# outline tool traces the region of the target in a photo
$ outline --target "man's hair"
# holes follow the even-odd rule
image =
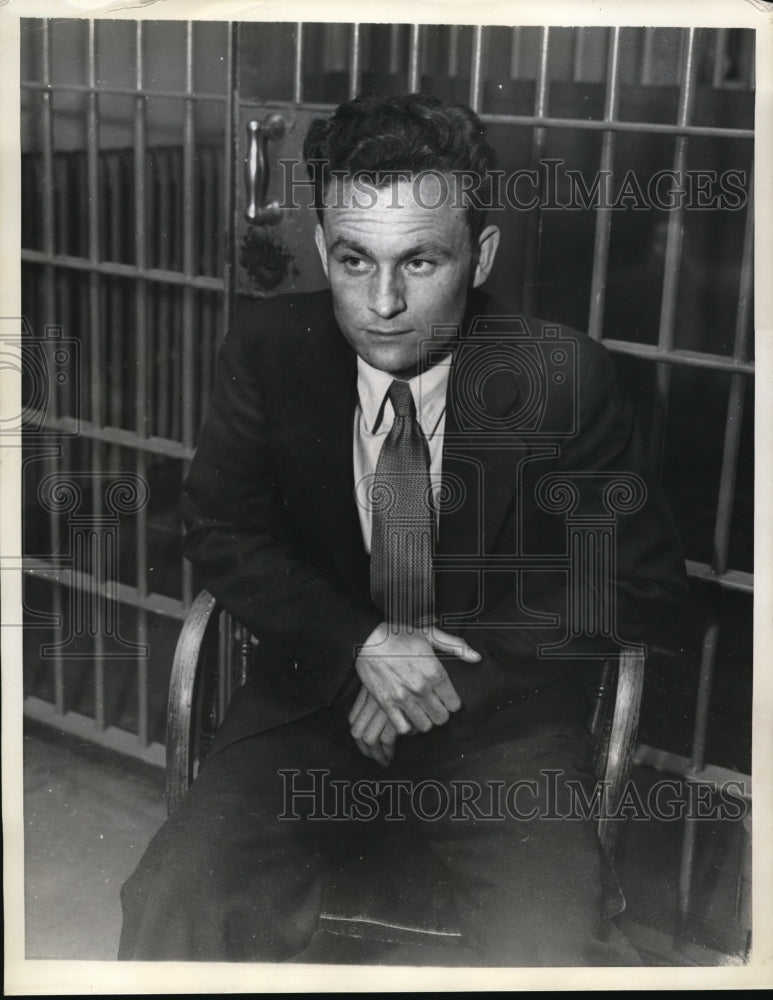
[[[398,172],[412,176],[428,170],[465,177],[465,190],[469,192],[459,204],[465,207],[471,238],[475,242],[484,225],[486,204],[490,203],[491,172],[496,162],[494,150],[485,139],[485,128],[476,114],[466,106],[449,104],[429,95],[414,93],[405,95],[363,95],[342,104],[329,119],[317,119],[311,123],[304,141],[303,153],[314,189],[315,207],[321,223],[327,187],[334,176],[366,175],[370,183],[379,189],[393,180]]]

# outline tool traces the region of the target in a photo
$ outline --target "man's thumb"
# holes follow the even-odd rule
[[[430,641],[434,649],[440,652],[452,655],[469,662],[477,662],[481,661],[481,655],[470,647],[463,639],[449,634],[434,626],[430,631]]]

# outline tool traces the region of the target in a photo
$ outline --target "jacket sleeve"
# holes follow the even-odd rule
[[[353,667],[356,648],[379,622],[374,610],[355,604],[337,585],[302,558],[295,531],[286,514],[281,488],[272,456],[271,427],[252,338],[262,333],[254,328],[262,312],[253,308],[236,320],[221,349],[213,393],[196,452],[184,484],[182,504],[185,525],[184,554],[194,563],[198,579],[222,605],[254,634],[282,650],[290,665],[323,703],[331,703]]]
[[[520,672],[523,691],[538,689],[547,679],[571,671],[572,660],[615,654],[623,644],[669,644],[669,629],[689,598],[682,548],[663,493],[648,464],[634,421],[631,404],[621,396],[612,359],[605,349],[580,334],[582,349],[579,353],[578,416],[577,433],[561,442],[550,479],[575,485],[577,495],[571,515],[592,518],[610,507],[609,484],[615,480],[630,483],[631,493],[620,492],[615,522],[615,544],[610,586],[605,596],[592,573],[578,582],[565,572],[546,569],[524,573],[520,594],[512,590],[493,607],[486,607],[463,635],[481,653],[494,677],[509,677],[507,684],[512,687],[512,671]],[[608,602],[611,596],[616,635],[605,637],[580,630],[567,636],[559,657],[539,649],[560,639],[568,620],[570,606],[586,601]],[[523,619],[519,605],[533,612],[554,615],[561,624],[556,628],[519,624]],[[566,533],[566,512],[554,514],[558,531]],[[524,506],[541,503],[537,496],[524,497]]]

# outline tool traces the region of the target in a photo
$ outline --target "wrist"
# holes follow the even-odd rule
[[[358,657],[362,651],[368,649],[382,645],[387,640],[390,630],[390,626],[386,621],[382,621],[372,630],[364,641],[356,648],[356,657]]]

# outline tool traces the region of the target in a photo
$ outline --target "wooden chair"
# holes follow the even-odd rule
[[[194,778],[197,763],[204,761],[233,691],[247,681],[259,642],[225,612],[207,591],[202,591],[193,603],[182,628],[175,654],[170,684],[167,721],[167,809],[171,816]],[[463,944],[450,886],[436,880],[428,867],[417,866],[416,879],[407,880],[408,886],[378,885],[378,873],[392,870],[387,862],[369,859],[368,879],[360,878],[355,870],[332,871],[323,901],[319,930],[328,934],[395,944],[440,943]],[[594,745],[596,779],[603,784],[598,832],[601,844],[611,859],[622,820],[612,818],[629,777],[636,737],[643,682],[644,656],[639,651],[623,650],[618,659],[602,662],[589,725]],[[615,917],[625,905],[621,894],[613,895],[605,917]],[[369,885],[374,889],[364,897],[361,886]],[[385,845],[382,850],[389,852],[395,846]]]

